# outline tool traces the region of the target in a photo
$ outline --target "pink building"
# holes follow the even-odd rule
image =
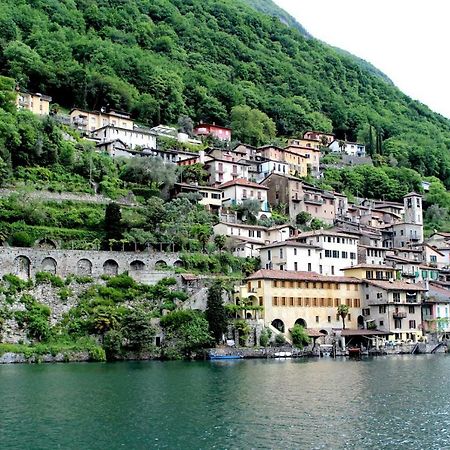
[[[198,136],[206,136],[211,135],[221,140],[231,142],[231,129],[229,128],[220,126],[213,124],[200,123],[194,127],[194,133]]]

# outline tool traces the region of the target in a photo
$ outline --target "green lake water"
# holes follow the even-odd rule
[[[290,360],[263,360],[208,362],[126,362],[122,363],[14,365],[0,367],[0,449],[252,449],[268,448],[279,449],[450,449],[450,356],[387,357],[360,361],[320,359]]]

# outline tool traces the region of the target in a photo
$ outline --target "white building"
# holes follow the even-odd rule
[[[234,206],[242,204],[245,200],[253,200],[259,202],[260,208],[260,213],[257,217],[265,216],[266,218],[270,216],[270,210],[267,198],[268,187],[254,183],[242,178],[239,178],[220,185],[219,187],[222,191],[222,206],[227,207]]]
[[[299,242],[320,247],[319,256],[319,273],[327,276],[336,275],[343,275],[342,269],[352,266],[358,263],[357,256],[357,251],[358,239],[353,236],[328,230],[319,230],[303,233],[295,238]]]
[[[334,140],[328,147],[333,153],[344,153],[353,156],[364,157],[366,156],[365,145],[354,142],[351,142],[338,140]]]
[[[111,125],[107,125],[91,132],[91,137],[96,140],[99,145],[119,140],[125,144],[128,148],[133,150],[137,147],[143,148],[156,149],[156,135],[152,132],[143,130],[138,128],[130,129]]]
[[[254,225],[249,225],[237,223],[220,222],[213,227],[214,235],[224,235],[229,237],[230,241],[234,241],[233,252],[236,256],[250,256],[255,257],[259,256],[259,250],[261,246],[279,241],[283,241],[292,237],[295,230],[291,225],[287,224],[267,228],[262,226]]]
[[[286,241],[273,243],[260,248],[261,267],[264,269],[275,270],[301,271],[314,272],[320,273],[321,259],[320,257],[321,247],[298,242],[294,240],[288,240]]]

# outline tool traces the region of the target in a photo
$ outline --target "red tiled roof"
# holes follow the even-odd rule
[[[355,330],[350,329],[346,329],[341,331],[341,336],[374,336],[389,335],[394,333],[392,333],[387,331],[375,330],[359,329]]]
[[[248,280],[266,279],[281,280],[287,280],[327,282],[342,282],[360,284],[361,280],[352,277],[338,276],[327,276],[321,275],[315,272],[290,271],[261,269],[246,278]]]
[[[220,185],[219,186],[220,189],[236,185],[244,186],[257,188],[265,190],[270,190],[267,187],[247,180],[243,178],[237,178],[239,179],[232,180],[224,183]]]

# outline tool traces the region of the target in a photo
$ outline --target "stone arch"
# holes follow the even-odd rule
[[[77,275],[82,276],[88,276],[92,275],[92,263],[90,260],[83,258],[84,259],[80,259],[77,263]]]
[[[361,315],[359,315],[357,319],[357,323],[358,329],[364,329],[364,317]]]
[[[279,331],[283,333],[285,332],[285,327],[284,322],[280,319],[274,319],[271,324],[271,325]]]
[[[328,335],[328,332],[326,330],[322,329],[318,331],[326,336]]]
[[[57,265],[57,263],[55,259],[50,257],[45,257],[47,258],[44,258],[41,264],[41,271],[50,273],[54,275],[56,275]]]
[[[168,267],[168,265],[166,261],[162,260],[158,260],[157,262],[156,260],[155,267],[157,269],[163,269]]]
[[[141,271],[145,269],[145,264],[143,261],[139,260],[135,260],[130,263],[130,269],[133,271]]]
[[[57,249],[58,246],[56,241],[46,237],[38,240],[35,242],[34,247],[38,248],[51,250],[53,249]]]
[[[30,273],[31,263],[29,258],[25,256],[21,255],[16,257],[14,261],[14,265],[15,273],[19,278],[28,280],[30,277]]]
[[[183,267],[183,262],[180,260],[176,260],[173,265],[175,266],[173,267],[179,267],[179,268]]]
[[[118,272],[119,268],[118,264],[115,260],[111,259],[107,259],[103,265],[103,273],[106,275],[114,276],[118,275]]]
[[[307,328],[307,324],[305,320],[302,318],[300,318],[295,321],[295,325],[297,325],[301,326],[306,329]]]

